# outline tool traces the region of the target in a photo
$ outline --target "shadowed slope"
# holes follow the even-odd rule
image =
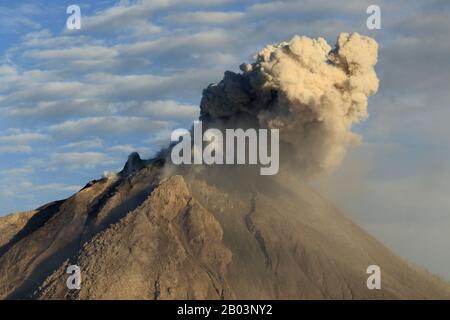
[[[27,298],[38,288],[42,281],[67,259],[76,254],[83,244],[109,225],[116,222],[130,211],[135,209],[150,193],[159,173],[159,164],[154,164],[142,169],[138,176],[131,172],[126,176],[104,179],[92,182],[69,199],[47,206],[40,210],[29,220],[28,224],[11,239],[4,247],[3,253],[0,257],[0,298]]]

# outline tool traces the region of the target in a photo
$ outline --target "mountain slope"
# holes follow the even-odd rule
[[[29,220],[37,211],[28,211],[30,212],[25,212],[10,214],[4,217],[0,218],[0,247],[2,247],[6,244],[11,242],[16,234],[23,229]]]
[[[450,298],[450,287],[438,279],[398,258],[378,242],[343,216],[332,206],[311,190],[292,179],[272,180],[272,187],[242,188],[224,183],[219,185],[201,174],[188,173],[164,177],[161,163],[157,161],[146,163],[135,157],[130,159],[124,171],[119,175],[91,182],[82,190],[67,200],[50,204],[35,211],[22,230],[0,249],[0,298],[79,299],[232,299],[236,298],[277,299],[305,299],[438,298]],[[79,291],[66,289],[66,269],[69,264],[79,264],[82,272],[82,285]],[[372,264],[380,265],[382,272],[382,290],[368,290],[366,286],[366,267]],[[0,219],[0,228],[11,217]]]

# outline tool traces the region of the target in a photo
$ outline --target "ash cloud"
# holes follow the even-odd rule
[[[378,86],[378,79],[374,69],[377,59],[378,46],[375,40],[358,34],[341,33],[334,49],[322,38],[312,39],[297,35],[288,42],[267,46],[256,55],[254,64],[241,64],[242,73],[225,72],[223,80],[206,88],[203,93],[200,119],[210,127],[253,127],[275,129],[280,129],[281,162],[307,178],[331,170],[340,164],[349,146],[357,144],[360,140],[360,136],[350,130],[352,125],[367,118],[368,97],[376,93]]]

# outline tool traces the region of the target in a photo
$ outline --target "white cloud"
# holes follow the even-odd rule
[[[29,71],[18,74],[15,69],[4,67],[0,71],[0,82],[7,84],[0,89],[0,108],[6,116],[27,119],[45,118],[94,114],[110,115],[112,111],[110,105],[119,101],[155,100],[172,96],[185,97],[199,95],[199,86],[205,86],[222,72],[217,69],[206,69],[186,70],[168,75],[139,74],[125,75],[106,73],[90,73],[85,75],[83,79],[71,81],[63,81],[61,76],[49,71]]]
[[[55,153],[50,155],[49,160],[47,164],[47,169],[51,171],[59,170],[63,169],[67,170],[90,169],[95,168],[101,166],[105,166],[117,164],[117,160],[114,159],[105,154],[98,152],[67,152],[65,153]]]
[[[118,45],[117,48],[125,55],[141,55],[146,54],[150,55],[166,53],[168,52],[172,54],[179,52],[187,53],[200,52],[211,50],[225,49],[231,46],[237,37],[222,29],[211,29],[207,31],[196,32],[192,34],[188,33],[174,34],[164,37],[160,37],[156,40],[142,41],[131,43],[132,44]]]
[[[78,120],[70,120],[59,124],[51,125],[47,130],[53,134],[68,136],[83,136],[87,135],[94,136],[110,137],[130,133],[151,133],[167,126],[169,122],[159,121],[155,121],[147,118],[137,117],[127,117],[111,116],[109,117],[95,117],[85,118]]]
[[[10,107],[6,107],[3,111],[5,116],[17,119],[23,119],[46,120],[64,118],[75,116],[101,115],[112,114],[110,103],[107,101],[91,99],[80,99],[75,98],[68,100],[68,99],[52,101],[38,101],[35,103],[29,102],[29,104],[25,106],[21,105],[21,106],[14,105]]]
[[[165,0],[142,0],[132,4],[125,2],[119,3],[119,4],[109,8],[92,16],[85,17],[83,20],[83,30],[91,32],[106,32],[113,33],[123,31],[129,29],[133,24],[137,22],[141,24],[141,28],[144,22],[146,22],[147,30],[156,32],[160,29],[156,26],[154,26],[149,22],[147,20],[154,11],[168,7],[168,5],[173,1]]]
[[[167,129],[164,129],[159,131],[146,140],[145,142],[155,147],[158,152],[161,148],[165,148],[169,146],[171,142],[171,135],[172,131]]]
[[[50,182],[34,181],[36,177],[35,173],[31,167],[19,167],[0,171],[2,186],[0,189],[0,200],[2,213],[16,212],[19,210],[32,210],[45,203],[60,198],[64,198],[81,189],[79,185],[75,184]]]
[[[26,145],[10,145],[4,146],[0,145],[0,153],[30,153],[32,152],[32,148],[30,146]]]
[[[19,82],[15,83],[15,90],[12,94],[7,95],[0,99],[0,103],[7,106],[13,104],[19,104],[43,101],[48,101],[49,97],[52,100],[58,99],[77,98],[77,95],[84,90],[87,86],[77,81],[67,81],[65,82],[59,81],[37,82],[30,78],[24,78]]]
[[[101,138],[96,137],[89,140],[84,140],[78,141],[63,145],[62,148],[69,149],[92,149],[99,148],[103,147],[103,142]]]
[[[277,17],[285,17],[304,14],[320,13],[320,16],[324,16],[328,13],[347,13],[345,14],[353,13],[364,14],[368,5],[368,2],[359,0],[339,1],[341,2],[325,0],[305,0],[301,1],[290,0],[286,1],[269,1],[252,5],[248,10],[248,14],[254,18],[258,17],[258,18],[270,16]]]
[[[0,171],[0,174],[12,177],[27,175],[31,174],[34,170],[30,167],[22,167],[20,168],[14,168]]]
[[[95,39],[89,36],[83,35],[78,35],[75,37],[68,35],[55,35],[51,33],[48,29],[41,29],[34,32],[30,32],[25,35],[21,44],[21,46],[25,48],[25,52],[31,49],[36,48],[46,49],[47,48],[51,49],[56,48],[69,48],[77,46],[83,46],[87,44],[92,45],[100,45],[104,42],[101,40]]]
[[[132,115],[136,115],[150,117],[151,119],[172,120],[195,120],[199,114],[199,107],[196,105],[185,104],[170,100],[158,100],[154,101],[146,101],[142,102],[132,101],[122,104],[116,106],[121,112]]]
[[[32,184],[31,189],[39,192],[40,191],[47,191],[72,192],[76,192],[80,190],[82,186],[74,185],[70,185],[59,183],[50,183],[52,184],[33,185]]]
[[[110,152],[122,154],[126,154],[127,155],[132,153],[133,152],[138,152],[141,156],[145,158],[150,156],[151,152],[150,148],[144,147],[136,147],[130,144],[126,144],[128,145],[115,145],[107,148],[107,151]]]
[[[110,59],[116,57],[119,53],[113,48],[109,48],[101,46],[86,45],[79,47],[73,47],[61,49],[37,50],[29,51],[24,53],[24,57],[33,58],[38,58],[47,60],[57,60],[62,59],[66,60],[79,59]]]
[[[38,15],[41,11],[38,7],[32,4],[21,4],[14,6],[0,6],[0,33],[13,33],[18,32],[20,28],[38,29],[41,25],[32,17]]]
[[[17,134],[1,135],[0,136],[0,144],[10,144],[21,145],[42,141],[48,141],[50,138],[50,136],[46,134],[38,133],[15,133]]]
[[[195,24],[210,25],[219,25],[239,22],[245,15],[243,12],[224,12],[216,11],[218,12],[199,11],[194,12],[189,12],[170,15],[165,18],[165,21],[172,24],[178,24],[182,25],[186,24],[191,25]]]
[[[131,35],[140,35],[140,36],[157,33],[162,31],[160,26],[155,25],[152,21],[154,13],[168,9],[175,11],[180,9],[183,10],[198,6],[204,7],[220,5],[235,2],[231,0],[142,0],[133,2],[127,1],[120,2],[114,6],[90,16],[84,18],[83,23],[83,29],[89,32],[108,33],[119,33],[132,31]]]

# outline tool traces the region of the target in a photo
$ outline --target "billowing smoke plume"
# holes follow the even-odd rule
[[[267,46],[257,55],[255,63],[241,65],[242,74],[227,71],[220,83],[211,85],[204,90],[201,106],[201,120],[213,126],[219,124],[226,127],[255,126],[262,128],[280,128],[281,158],[307,176],[332,169],[340,163],[348,146],[356,143],[361,139],[358,135],[350,131],[353,124],[364,120],[367,116],[367,104],[368,96],[372,95],[378,90],[378,81],[374,68],[377,61],[377,44],[373,39],[355,34],[342,33],[338,38],[336,48],[332,49],[323,38],[313,39],[295,36],[290,42]]]

